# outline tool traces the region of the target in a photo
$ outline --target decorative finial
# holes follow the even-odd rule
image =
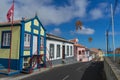
[[[35,14],[35,18],[37,15],[37,11]]]

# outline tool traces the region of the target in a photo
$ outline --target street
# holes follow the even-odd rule
[[[104,77],[103,66],[103,62],[86,62],[84,63],[78,63],[67,65],[60,67],[54,68],[48,71],[32,76],[29,77],[21,80],[105,80]]]

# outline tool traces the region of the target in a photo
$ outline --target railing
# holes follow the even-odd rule
[[[32,65],[30,68],[29,73],[32,73],[35,67],[36,64],[39,70],[40,68],[40,63],[42,60],[43,55],[33,55],[30,60],[29,63],[30,64]],[[36,60],[33,65],[33,61],[34,57]],[[38,67],[38,65],[39,65],[39,66]]]
[[[52,69],[52,60],[51,60],[47,57],[50,57],[46,55],[46,60],[47,58],[48,63]],[[46,46],[46,52],[47,50],[50,55],[50,52]]]
[[[46,55],[46,58],[51,68],[52,68],[52,63]]]
[[[120,70],[115,63],[111,61],[109,57],[104,57],[104,72],[105,70],[107,80],[120,80]]]

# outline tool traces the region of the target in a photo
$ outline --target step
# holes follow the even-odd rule
[[[30,73],[30,68],[25,68],[27,69],[24,69],[20,72],[26,73]]]
[[[4,66],[0,66],[0,70],[2,69],[6,69],[5,68]]]
[[[0,70],[5,68],[1,63],[0,65]]]
[[[18,70],[13,70],[11,69],[9,73],[8,70],[9,69],[2,69],[1,71],[0,69],[0,74],[9,75],[10,76],[20,73],[20,71]]]

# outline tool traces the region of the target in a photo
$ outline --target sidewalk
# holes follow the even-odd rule
[[[41,73],[52,69],[56,67],[59,67],[72,64],[76,63],[78,62],[71,62],[70,60],[70,63],[63,64],[53,65],[52,68],[50,67],[38,69],[33,71],[33,73],[29,74],[21,73],[16,75],[10,76],[8,76],[0,74],[0,80],[20,80],[27,77]]]

